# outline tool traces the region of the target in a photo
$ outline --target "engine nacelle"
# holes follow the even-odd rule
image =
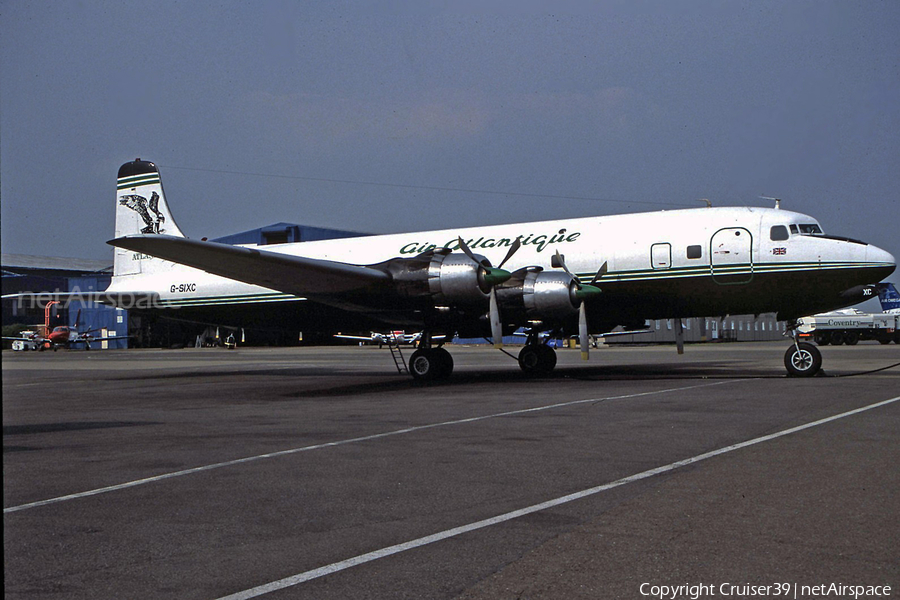
[[[435,255],[428,267],[428,289],[437,304],[464,305],[479,305],[488,302],[490,287],[484,282],[484,269],[464,254],[452,253],[444,255]],[[485,261],[484,257],[476,255],[479,259]]]
[[[476,306],[488,306],[490,286],[484,282],[485,269],[464,254],[452,253],[448,250],[441,249],[431,253],[420,255],[414,258],[390,261],[385,266],[397,284],[397,291],[409,297],[427,298],[430,304],[437,305],[469,307]],[[475,256],[490,265],[483,256]]]
[[[501,312],[505,319],[509,315],[527,319],[548,322],[564,321],[577,315],[580,303],[576,296],[577,287],[575,279],[567,273],[558,271],[543,271],[537,268],[531,268],[513,274],[512,279],[496,289]]]

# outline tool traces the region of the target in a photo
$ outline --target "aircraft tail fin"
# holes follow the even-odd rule
[[[143,234],[164,234],[179,237],[185,237],[173,218],[165,197],[158,169],[154,163],[138,158],[121,166],[118,172],[116,202],[115,237]],[[114,276],[118,277],[156,272],[171,267],[172,263],[122,249],[116,248],[114,266]]]
[[[878,294],[881,305],[884,312],[900,312],[900,294],[895,287],[893,283],[886,283],[878,286]]]

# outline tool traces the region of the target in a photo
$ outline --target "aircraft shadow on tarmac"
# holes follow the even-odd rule
[[[3,426],[2,430],[5,442],[6,436],[57,433],[126,427],[137,427],[149,425],[160,425],[160,422],[105,421],[94,421],[92,422],[66,422]],[[3,445],[3,453],[23,452],[46,449],[46,447],[19,445]]]
[[[283,397],[303,399],[349,395],[386,393],[419,388],[436,388],[466,385],[495,384],[511,387],[519,385],[531,385],[535,382],[563,382],[568,379],[584,381],[689,380],[765,378],[780,379],[787,377],[776,368],[751,372],[745,368],[726,363],[722,365],[709,364],[693,366],[671,365],[624,365],[591,367],[557,368],[553,373],[542,376],[526,376],[517,369],[506,371],[475,371],[457,370],[449,380],[427,382],[423,383],[411,380],[406,376],[392,376],[389,380],[357,382],[317,389],[311,389],[282,394]],[[370,373],[357,373],[351,375],[371,377]]]
[[[308,379],[314,386],[287,393],[256,396],[255,400],[300,399],[324,398],[350,395],[392,393],[406,390],[468,385],[493,384],[506,386],[531,385],[535,382],[563,382],[568,379],[586,381],[683,380],[765,378],[785,378],[778,368],[750,371],[742,364],[708,362],[701,365],[653,365],[639,364],[580,367],[559,367],[550,374],[537,376],[524,374],[515,366],[501,370],[480,370],[457,369],[449,379],[426,382],[413,380],[407,375],[386,370],[376,371],[312,368],[300,367],[283,369],[255,369],[195,370],[164,374],[131,375],[121,378],[133,383],[137,380],[154,380],[163,377],[166,381],[192,379],[224,380],[228,378],[252,379],[283,378]],[[323,375],[335,385],[316,385]]]
[[[21,435],[51,433],[127,427],[137,427],[149,425],[158,425],[163,424],[158,422],[107,421],[96,421],[94,422],[71,422],[49,423],[23,425],[3,426],[2,431],[4,436],[11,435]]]
[[[711,380],[740,379],[787,379],[779,365],[750,367],[730,361],[707,361],[702,363],[629,364],[584,366],[559,366],[551,374],[536,376],[523,374],[516,366],[500,370],[479,370],[459,367],[449,379],[427,382],[414,381],[407,375],[385,370],[371,370],[323,369],[320,365],[314,368],[301,366],[275,369],[234,369],[212,370],[199,369],[165,374],[165,380],[203,378],[211,380],[237,378],[242,380],[274,378],[287,379],[292,378],[307,379],[312,386],[300,390],[256,396],[256,400],[312,399],[367,394],[395,393],[406,390],[452,386],[494,384],[506,386],[531,385],[535,382],[563,382],[568,379],[582,381]],[[122,380],[132,381],[160,379],[158,374],[130,375]]]

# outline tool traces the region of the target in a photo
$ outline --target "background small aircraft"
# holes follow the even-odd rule
[[[127,336],[105,336],[97,337],[93,335],[96,330],[79,331],[80,309],[77,314],[74,326],[62,325],[51,328],[49,324],[50,320],[50,307],[59,302],[51,301],[45,307],[45,324],[37,327],[43,331],[23,331],[20,337],[3,337],[4,340],[13,341],[13,349],[28,350],[41,350],[51,349],[56,350],[61,347],[68,348],[83,343],[85,350],[91,350],[91,342],[99,342],[123,339],[127,339]]]
[[[364,336],[350,335],[338,333],[334,335],[335,338],[365,341],[376,343],[381,347],[384,345],[398,345],[402,344],[411,345],[417,345],[422,338],[423,332],[406,333],[403,329],[386,333],[375,332],[371,332],[368,337]],[[446,337],[442,335],[432,336],[431,340],[440,341]]]
[[[42,350],[51,349],[56,350],[61,347],[68,348],[83,343],[86,350],[91,350],[91,342],[101,342],[128,338],[125,336],[107,336],[97,337],[93,336],[91,331],[79,332],[76,328],[67,326],[58,326],[53,328],[47,336],[33,331],[24,331],[20,337],[3,337],[4,340],[13,341],[13,349],[30,350]]]

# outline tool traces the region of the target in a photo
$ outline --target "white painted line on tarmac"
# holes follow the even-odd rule
[[[853,410],[798,426],[698,455],[620,479],[616,481],[587,489],[531,506],[399,544],[377,550],[223,597],[217,600],[243,600],[256,597],[369,562],[504,522],[523,516],[571,502],[637,481],[645,479],[711,458],[750,446],[785,436],[883,406],[900,400],[900,396]]]
[[[535,407],[417,426],[354,438],[263,454],[186,469],[110,486],[5,508],[2,513],[6,514],[135,487],[165,480],[237,465],[309,451],[374,440],[436,428],[469,423],[485,420],[548,410],[595,402],[630,399],[654,395],[721,385],[748,380],[738,379],[674,388],[602,398],[592,398]]]

